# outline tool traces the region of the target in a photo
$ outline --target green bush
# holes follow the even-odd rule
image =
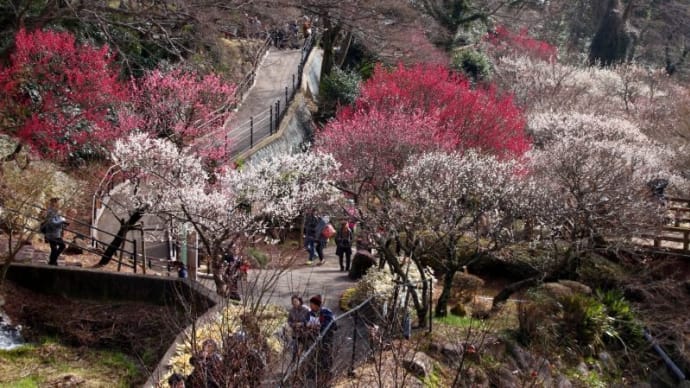
[[[464,49],[457,52],[452,59],[452,65],[453,69],[466,75],[470,79],[476,82],[479,81],[484,81],[490,79],[491,75],[491,65],[488,58],[482,53],[473,49]]]
[[[325,121],[335,115],[337,107],[353,104],[359,95],[360,86],[362,79],[358,73],[349,71],[344,71],[337,67],[334,67],[331,73],[321,81],[320,87],[318,121]]]

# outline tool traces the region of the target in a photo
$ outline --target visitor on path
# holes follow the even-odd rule
[[[202,344],[202,349],[200,353],[190,358],[190,363],[194,368],[192,372],[188,377],[185,385],[192,388],[198,387],[215,388],[220,388],[223,376],[222,373],[222,361],[217,344],[213,339],[206,339]]]
[[[168,383],[170,388],[186,388],[184,376],[178,373],[175,373],[168,378]]]
[[[327,244],[328,239],[334,235],[335,231],[330,223],[330,218],[326,214],[320,218],[315,230],[316,236],[316,242],[315,246],[316,252],[319,258],[319,262],[318,265],[321,265],[325,263],[324,255],[323,251]]]
[[[291,340],[290,347],[292,351],[292,361],[294,362],[297,358],[300,352],[303,350],[305,342],[305,334],[307,323],[309,322],[310,312],[310,308],[302,303],[303,301],[301,297],[297,295],[293,295],[291,299],[292,308],[290,309],[288,317],[288,324],[291,329]]]
[[[336,246],[336,254],[339,259],[340,270],[341,272],[350,270],[350,265],[352,253],[352,247],[353,233],[347,220],[343,220],[337,230],[335,238]]]
[[[59,256],[64,250],[66,246],[63,240],[63,227],[70,224],[59,214],[59,198],[51,198],[46,212],[46,216],[40,227],[40,231],[44,234],[45,239],[49,244],[51,249],[48,264],[56,266],[59,265],[57,261]]]
[[[323,302],[321,295],[314,295],[309,301],[311,316],[308,326],[312,331],[320,333],[321,339],[317,346],[315,377],[322,383],[328,384],[331,377],[331,368],[333,363],[332,350],[334,339],[334,333],[337,328],[334,318],[333,312],[329,309],[321,306]]]
[[[315,252],[317,240],[317,236],[316,229],[319,223],[319,219],[315,213],[315,209],[310,208],[305,216],[304,225],[304,246],[308,253],[308,257],[307,264],[311,265],[316,254]]]

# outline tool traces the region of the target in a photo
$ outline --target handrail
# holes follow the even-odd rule
[[[293,363],[285,374],[281,382],[280,386],[285,386],[289,380],[293,377],[293,374],[301,368],[302,364],[308,360],[315,348],[317,348],[325,335],[329,333],[333,325],[337,325],[337,322],[342,320],[352,315],[360,310],[374,299],[374,295],[370,297],[352,309],[351,309],[332,320],[329,324],[319,335],[312,344],[300,357],[296,363]]]

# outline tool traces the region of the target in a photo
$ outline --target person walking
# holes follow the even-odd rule
[[[319,265],[325,264],[324,254],[323,250],[327,244],[327,240],[333,235],[329,235],[333,227],[330,224],[330,219],[328,215],[323,215],[319,220],[317,225],[315,229],[316,241],[315,246],[316,252],[319,258]],[[327,229],[330,227],[330,230]]]
[[[66,246],[62,238],[64,225],[65,226],[70,224],[59,214],[59,198],[51,198],[46,212],[46,216],[39,230],[44,234],[45,240],[50,244],[50,252],[48,264],[56,266],[59,265],[57,261],[59,256],[64,250]]]
[[[313,263],[313,259],[316,255],[316,245],[318,240],[316,230],[319,223],[319,219],[315,213],[315,209],[310,208],[305,216],[304,225],[304,246],[308,253],[307,265],[311,265]]]
[[[294,362],[297,358],[304,344],[306,326],[309,320],[310,310],[306,305],[304,305],[301,297],[295,294],[291,299],[292,308],[290,309],[288,317],[288,324],[291,329],[292,335],[291,333],[292,338],[290,346],[292,351],[292,361]]]
[[[336,246],[336,255],[339,257],[340,271],[349,272],[352,253],[352,246],[353,234],[351,229],[347,220],[343,220],[337,230],[335,238]]]
[[[333,358],[332,351],[334,339],[334,333],[337,329],[334,314],[330,309],[322,306],[323,301],[321,295],[315,295],[309,299],[310,316],[311,317],[307,327],[319,332],[320,337],[320,341],[317,348],[316,361],[316,367],[313,374],[318,381],[328,385],[331,378],[331,370],[333,362]]]

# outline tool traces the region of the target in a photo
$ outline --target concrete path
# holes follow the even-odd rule
[[[270,107],[273,106],[275,119],[275,104],[279,99],[281,112],[286,108],[285,88],[288,87],[288,92],[292,95],[293,87],[293,75],[295,82],[294,88],[300,88],[297,84],[298,76],[298,67],[303,53],[301,49],[279,49],[271,47],[257,68],[254,84],[246,94],[237,111],[223,127],[224,134],[218,134],[202,136],[198,141],[202,144],[220,136],[226,136],[230,143],[229,154],[234,156],[250,148],[252,141],[255,145],[261,139],[269,135],[271,122]],[[253,116],[253,138],[252,140],[250,120]]]
[[[270,303],[290,308],[290,297],[294,294],[301,295],[306,303],[310,297],[316,294],[322,295],[325,305],[331,309],[337,314],[341,312],[339,306],[340,297],[345,290],[353,286],[355,282],[349,279],[346,272],[340,272],[338,259],[335,253],[335,245],[331,242],[324,251],[325,263],[317,266],[318,259],[310,266],[306,265],[307,253],[300,257],[297,266],[282,274],[268,299]],[[215,292],[215,286],[212,280],[201,278],[200,282]],[[250,270],[250,276],[264,276],[263,271]]]

